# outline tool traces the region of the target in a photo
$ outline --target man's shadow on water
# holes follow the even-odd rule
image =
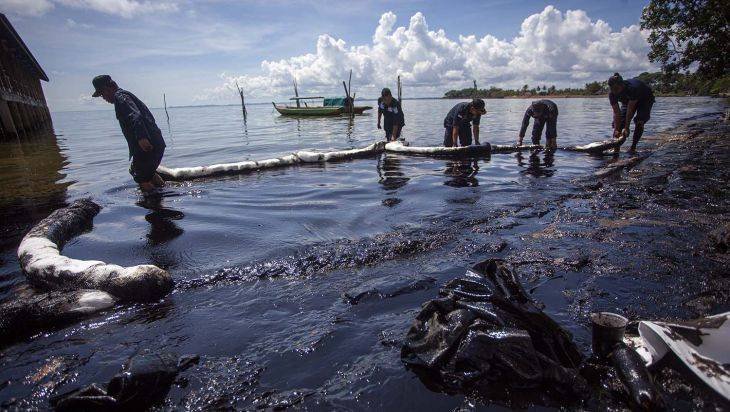
[[[533,150],[530,154],[526,163],[524,154],[521,152],[516,152],[516,157],[519,167],[524,168],[520,173],[537,177],[550,177],[554,175],[555,171],[553,168],[554,164],[554,151],[550,150],[546,151],[540,150]],[[545,154],[542,161],[539,156],[541,152]]]
[[[446,161],[446,168],[444,173],[448,178],[443,184],[453,187],[475,187],[479,186],[479,182],[476,176],[479,171],[478,159],[463,159],[457,160]]]
[[[135,204],[150,211],[145,216],[145,220],[151,225],[147,234],[147,242],[149,246],[158,246],[168,242],[178,237],[184,233],[184,230],[178,226],[176,222],[184,218],[184,214],[180,211],[163,206],[163,201],[166,194],[162,191],[156,191],[145,195]],[[173,266],[177,263],[177,259],[170,253],[166,253],[164,249],[156,249],[152,252],[150,257],[154,264],[164,268]]]

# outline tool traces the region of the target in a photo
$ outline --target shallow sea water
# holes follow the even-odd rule
[[[462,397],[430,392],[400,361],[400,342],[422,303],[436,296],[439,286],[499,249],[500,244],[478,229],[485,222],[504,222],[526,207],[548,204],[577,190],[573,181],[589,174],[608,159],[575,152],[496,154],[490,158],[453,160],[385,154],[370,158],[324,165],[307,165],[167,185],[161,196],[143,199],[127,172],[127,149],[112,111],[54,113],[55,138],[39,138],[23,144],[4,143],[0,162],[1,204],[0,299],[12,299],[12,288],[24,281],[14,252],[20,236],[31,224],[65,203],[88,195],[103,206],[91,231],[71,241],[63,251],[67,256],[126,265],[153,263],[170,271],[176,282],[175,292],[157,304],[120,306],[68,327],[50,331],[5,348],[0,352],[0,406],[47,407],[47,397],[92,382],[106,382],[134,352],[148,348],[199,354],[202,362],[184,374],[186,382],[174,386],[166,402],[167,407],[217,407],[250,408],[276,394],[288,400],[304,397],[302,405],[312,408],[443,410],[472,402]],[[169,129],[162,110],[152,110],[168,143],[163,165],[177,167],[276,157],[301,149],[332,150],[366,146],[384,134],[376,128],[376,113],[347,117],[300,119],[279,116],[270,105],[250,105],[246,125],[237,106],[171,108]],[[610,136],[611,111],[606,99],[559,99],[558,145],[583,144]],[[456,100],[406,100],[403,104],[407,122],[402,136],[413,145],[438,146],[443,137],[442,118]],[[487,100],[488,115],[482,120],[482,141],[501,144],[514,143],[528,99]],[[722,102],[706,98],[658,98],[646,134],[669,128],[682,118],[718,110]],[[586,331],[567,309],[562,291],[546,289],[539,297],[548,313],[582,340]],[[52,359],[61,359],[61,367],[39,384],[27,378]],[[352,302],[348,297],[372,289],[397,295]]]

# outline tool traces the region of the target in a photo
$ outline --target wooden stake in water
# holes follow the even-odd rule
[[[476,98],[478,94],[478,91],[477,84],[476,80],[473,80],[474,89],[473,94],[473,98]]]
[[[244,94],[242,89],[238,84],[236,80],[236,85],[241,101],[242,107],[242,111],[244,123],[248,122],[247,121],[247,110],[245,105],[245,101]]]
[[[351,116],[351,117],[354,116],[354,94],[351,101],[349,98],[348,99],[348,103]],[[348,97],[352,93],[351,86],[352,73],[352,69],[350,69],[348,83]]]
[[[166,116],[167,123],[168,127],[168,132],[172,140],[172,136],[171,127],[170,118],[167,107],[166,100],[166,96],[164,92],[163,95],[163,103]]]
[[[397,97],[398,101],[402,104],[402,92],[401,79],[400,75],[398,75],[397,80]]]
[[[294,87],[295,97],[299,97],[298,93],[298,89],[296,79],[294,79]],[[301,107],[300,106],[300,100],[298,99],[296,99],[297,108]]]

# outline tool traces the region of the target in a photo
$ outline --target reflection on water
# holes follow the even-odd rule
[[[479,186],[479,182],[476,176],[478,175],[479,169],[478,161],[475,159],[459,159],[446,161],[446,167],[444,173],[448,178],[444,183],[445,185],[453,187],[475,187]]]
[[[163,268],[176,267],[178,262],[177,255],[166,248],[153,248],[156,246],[162,245],[182,235],[185,231],[176,223],[184,218],[184,213],[180,211],[164,206],[165,196],[165,191],[157,191],[151,193],[145,194],[136,204],[150,211],[143,217],[149,224],[149,230],[146,235],[149,253],[149,257],[150,263]]]
[[[0,214],[0,251],[14,247],[19,238],[32,223],[41,219],[65,203],[67,187],[73,183],[68,181],[62,182],[65,177],[66,156],[61,152],[55,136],[51,131],[26,136],[23,140],[0,142]]]
[[[378,156],[377,165],[377,169],[379,177],[379,182],[390,197],[386,198],[381,201],[384,206],[392,207],[402,202],[401,198],[395,196],[398,190],[406,185],[410,179],[406,176],[401,167],[401,160],[398,154],[384,153]]]
[[[389,153],[385,153],[379,156],[377,164],[378,172],[380,178],[379,182],[388,193],[392,193],[398,189],[406,185],[410,179],[404,172],[401,167],[401,160],[400,155]]]
[[[533,176],[534,177],[552,177],[556,170],[553,169],[555,152],[550,150],[546,151],[540,150],[534,150],[530,152],[526,162],[525,155],[521,152],[517,152],[515,156],[517,160],[518,166],[524,169],[520,171],[520,173]],[[540,156],[542,153],[542,159]]]

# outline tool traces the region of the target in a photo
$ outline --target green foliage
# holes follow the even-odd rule
[[[656,95],[713,95],[730,93],[730,76],[726,76],[716,80],[710,80],[698,73],[686,74],[682,73],[644,72],[636,77],[651,87]],[[572,88],[558,89],[553,85],[549,87],[541,86],[530,89],[528,84],[517,90],[504,89],[495,87],[488,89],[481,89],[467,88],[459,90],[451,90],[445,93],[444,98],[471,98],[475,97],[486,98],[498,98],[527,96],[581,96],[604,95],[608,93],[607,81],[595,81],[585,84],[584,88]]]
[[[673,74],[697,67],[697,73],[706,79],[718,79],[730,75],[730,2],[726,0],[651,0],[649,5],[643,10],[640,28],[650,30],[648,41],[652,49],[648,56],[651,61],[660,63],[665,74]]]
[[[726,76],[715,81],[710,90],[710,93],[715,94],[723,94],[727,95],[730,94],[730,76]]]
[[[608,93],[607,81],[597,82],[599,81],[595,81],[590,83],[586,83],[585,88],[586,93],[591,95],[602,94]]]

